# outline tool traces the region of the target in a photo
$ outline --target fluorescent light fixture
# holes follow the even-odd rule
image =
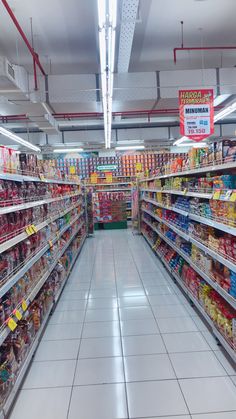
[[[106,44],[105,31],[103,28],[99,33],[99,39],[100,57],[100,64],[101,74],[103,75],[106,70]]]
[[[182,137],[174,142],[173,145],[177,145],[181,144],[185,141],[189,141],[189,138],[185,136]]]
[[[214,122],[216,122],[221,119],[223,119],[227,116],[235,111],[236,111],[236,101],[232,103],[227,107],[215,115],[214,120]]]
[[[224,95],[219,95],[214,98],[214,107],[218,106],[226,100],[232,95],[229,94],[222,94]]]
[[[206,147],[209,145],[205,142],[190,142],[192,143],[181,144],[177,144],[178,147],[182,147],[180,146],[186,147],[190,146],[194,148],[199,148]]]
[[[118,146],[114,148],[117,150],[141,150],[145,149],[145,146],[141,145],[143,146],[136,145],[138,146]]]
[[[99,31],[99,48],[100,62],[101,76],[102,98],[103,109],[104,127],[105,147],[110,149],[111,145],[112,112],[113,81],[113,77],[115,58],[115,43],[116,33],[117,11],[117,0],[97,0]]]
[[[68,149],[62,148],[64,149],[54,149],[53,152],[56,153],[63,153],[78,152],[82,152],[83,150],[83,148],[72,148]]]
[[[106,0],[98,0],[98,20],[100,30],[104,25],[106,20]]]
[[[117,0],[109,0],[109,15],[112,28],[114,29],[116,28],[117,14]]]
[[[195,148],[197,148],[203,146],[207,146],[207,143],[205,142],[198,142],[200,143],[195,142],[183,143],[186,141],[190,141],[190,138],[189,138],[185,136],[182,137],[174,142],[173,145],[176,146],[195,146]]]
[[[51,115],[51,111],[47,103],[43,102],[42,101],[42,105],[48,114]]]
[[[16,135],[12,132],[2,127],[0,127],[0,134],[4,135],[4,136],[9,138],[18,143],[32,150],[40,152],[41,150],[39,147],[35,146],[29,142],[23,139],[17,135]]]

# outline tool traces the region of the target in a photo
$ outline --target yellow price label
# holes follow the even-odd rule
[[[25,230],[26,234],[29,236],[33,234],[31,228],[31,226],[28,226]]]
[[[72,174],[76,174],[76,167],[74,166],[70,166],[69,169],[69,173]]]
[[[32,235],[33,234],[35,233],[34,229],[32,225],[31,226],[30,224],[29,229]]]
[[[17,325],[17,323],[11,318],[10,318],[7,320],[7,324],[10,330],[13,331],[16,329]]]
[[[187,193],[187,188],[185,188],[183,192],[184,195],[188,194]]]
[[[140,171],[138,172],[142,171],[142,163],[138,162],[137,164],[136,162],[136,171]]]
[[[229,201],[231,202],[235,202],[236,200],[236,192],[233,192],[230,197]]]
[[[22,315],[20,311],[19,310],[15,310],[14,314],[17,319],[20,320],[22,319]]]
[[[215,191],[213,195],[213,200],[219,200],[220,199],[221,191],[219,190],[220,191]]]
[[[90,180],[91,184],[96,184],[98,179],[98,177],[97,173],[92,173],[90,177]]]
[[[39,232],[38,231],[37,227],[36,226],[32,224],[31,227],[31,228],[34,232],[35,233]]]
[[[44,181],[45,179],[44,175],[42,174],[40,174],[39,177],[41,181]]]
[[[24,312],[25,311],[26,311],[28,307],[28,306],[25,300],[23,300],[21,306]]]
[[[112,183],[113,178],[112,173],[108,172],[106,172],[105,175],[105,179],[106,183]]]

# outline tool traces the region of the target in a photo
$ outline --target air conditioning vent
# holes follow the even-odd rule
[[[8,62],[7,63],[7,72],[10,77],[15,80],[15,71],[12,65]]]

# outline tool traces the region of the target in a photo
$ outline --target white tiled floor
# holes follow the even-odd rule
[[[95,238],[88,239],[74,268],[56,309],[51,318],[11,415],[11,419],[121,419],[172,419],[236,419],[236,373],[205,325],[180,292],[161,264],[151,251],[142,237],[132,235],[131,231],[103,231],[96,234]]]

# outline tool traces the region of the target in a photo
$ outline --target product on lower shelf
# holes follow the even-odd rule
[[[127,214],[126,210],[127,206],[126,201],[126,197],[125,193],[120,191],[121,192],[102,192],[94,193],[93,196],[94,218],[94,223],[98,223],[119,222],[127,220]]]
[[[11,332],[0,347],[0,407],[2,406],[10,393],[15,382],[18,376],[24,361],[45,318],[53,306],[53,303],[59,292],[70,268],[73,260],[81,244],[85,232],[83,231],[77,234],[70,245],[58,261],[54,269],[32,303],[30,303],[23,315],[22,319],[17,322],[17,326],[15,330]],[[5,317],[10,315],[11,309],[14,305],[18,300],[16,294],[22,299],[27,293],[27,282],[25,278],[20,281],[15,289],[11,294],[12,298],[8,303],[8,311],[5,312]],[[4,315],[1,308],[0,316]],[[17,300],[13,300],[14,296]]]
[[[153,244],[153,248],[161,258],[163,258],[173,272],[177,275],[192,295],[198,302],[212,321],[215,326],[219,331],[231,347],[236,350],[236,311],[228,302],[204,280],[186,261],[165,242],[148,226],[143,223],[142,227],[142,231],[145,237]]]

